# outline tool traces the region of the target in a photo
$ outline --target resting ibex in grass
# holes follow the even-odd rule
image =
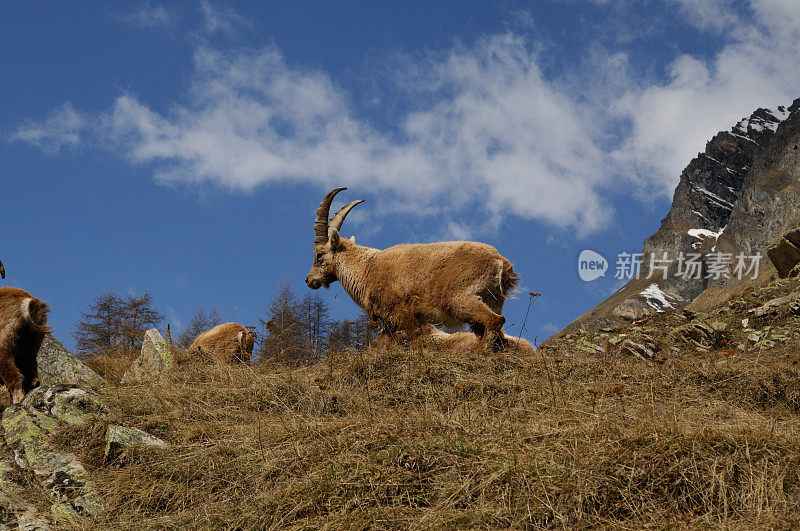
[[[433,347],[439,350],[455,353],[473,351],[479,342],[473,334],[466,332],[458,332],[450,333],[440,330],[433,326],[430,326],[419,335],[418,339],[422,341],[423,345]],[[529,354],[535,351],[534,347],[525,339],[512,336],[506,335],[506,350],[510,352],[517,352],[520,354]]]
[[[428,323],[450,326],[458,326],[467,323],[484,344],[495,350],[506,345],[502,327],[505,321],[501,313],[506,296],[519,280],[510,262],[489,245],[475,242],[458,241],[423,244],[401,244],[382,250],[356,245],[354,241],[340,237],[339,231],[347,214],[364,200],[354,201],[344,206],[328,221],[329,210],[334,196],[346,188],[337,188],[328,193],[318,207],[315,224],[314,261],[305,283],[313,290],[338,280],[349,295],[372,319],[383,323],[385,332],[391,335],[400,330],[411,336],[423,331],[423,326]]]
[[[190,353],[195,353],[209,358],[219,363],[231,363],[236,361],[249,362],[251,358],[256,334],[252,331],[240,324],[231,322],[221,324],[198,335],[187,350]]]
[[[51,329],[47,325],[48,305],[27,292],[20,289],[8,287],[0,287],[0,378],[9,391],[13,403],[19,403],[28,392],[38,384],[38,372],[37,355],[45,334]]]

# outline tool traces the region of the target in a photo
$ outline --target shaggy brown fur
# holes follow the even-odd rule
[[[240,324],[231,322],[221,324],[198,335],[189,347],[188,352],[198,354],[209,358],[219,363],[250,362],[256,334]]]
[[[520,281],[511,263],[494,248],[484,243],[461,241],[398,245],[382,250],[356,245],[353,241],[341,238],[338,231],[347,212],[359,202],[350,203],[334,216],[329,227],[322,227],[321,219],[327,220],[327,212],[335,191],[328,194],[318,210],[317,233],[314,263],[305,282],[311,288],[327,287],[337,279],[358,305],[374,320],[381,321],[390,335],[400,331],[410,336],[420,333],[426,323],[457,326],[467,322],[474,333],[495,350],[504,346],[505,340],[502,328],[506,318],[501,313],[507,293]],[[328,232],[327,242],[320,236],[324,228]]]
[[[45,334],[50,331],[47,322],[48,305],[25,291],[16,288],[0,287],[0,378],[9,391],[13,403],[19,403],[29,391],[38,385],[38,374],[37,355]]]
[[[440,330],[430,325],[426,332],[422,333],[419,338],[425,347],[452,353],[465,352],[474,350],[480,347],[480,343],[474,334],[467,332],[462,332],[448,333]],[[535,348],[525,339],[507,335],[504,336],[507,343],[505,350],[509,352],[518,352],[521,354],[529,354],[535,352]]]

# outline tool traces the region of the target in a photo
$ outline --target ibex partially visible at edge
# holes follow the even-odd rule
[[[38,373],[37,354],[46,333],[50,331],[47,322],[48,305],[24,290],[8,287],[0,287],[0,378],[9,391],[13,403],[19,403],[28,392],[38,384]]]
[[[490,245],[476,242],[457,241],[422,244],[401,244],[382,250],[357,245],[352,241],[340,237],[339,231],[347,214],[364,200],[354,201],[344,206],[328,221],[330,207],[335,195],[346,188],[336,188],[327,194],[319,206],[315,223],[314,262],[305,281],[309,288],[317,289],[338,280],[349,295],[373,320],[381,321],[389,335],[401,330],[410,336],[425,332],[423,326],[429,323],[454,327],[467,323],[484,344],[496,351],[506,343],[502,328],[506,318],[500,314],[507,294],[520,281],[511,263]]]

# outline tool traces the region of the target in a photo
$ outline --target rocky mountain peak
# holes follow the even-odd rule
[[[766,256],[767,247],[798,221],[797,205],[800,201],[800,98],[789,107],[780,106],[774,109],[759,108],[728,130],[720,132],[707,142],[704,150],[691,160],[682,173],[674,194],[672,206],[657,232],[645,240],[637,278],[632,278],[624,287],[570,325],[565,332],[581,327],[594,329],[622,324],[648,314],[685,306],[726,289],[743,281],[752,282],[775,273]],[[757,254],[762,258],[753,272],[753,263]],[[726,271],[721,270],[720,259],[728,261]]]
[[[731,133],[744,136],[754,141],[764,140],[761,134],[768,130],[775,132],[779,124],[788,118],[790,113],[785,106],[780,106],[775,109],[769,109],[759,108],[748,118],[744,118],[733,127]]]

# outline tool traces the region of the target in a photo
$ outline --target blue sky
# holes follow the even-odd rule
[[[614,276],[583,284],[576,273],[577,254],[588,247],[613,258],[619,251],[636,252],[666,214],[681,169],[717,130],[728,128],[756,108],[788,105],[800,92],[800,3],[793,0],[727,0],[475,2],[326,2],[6,2],[0,9],[0,183],[0,257],[8,272],[5,285],[18,286],[51,303],[55,334],[71,346],[71,328],[96,294],[110,288],[137,293],[147,289],[177,330],[201,307],[217,307],[226,319],[254,325],[282,280],[288,278],[301,296],[312,256],[314,210],[327,189],[348,185],[339,200],[367,199],[348,218],[342,232],[379,249],[401,242],[472,239],[488,242],[511,260],[523,278],[520,298],[506,303],[509,331],[516,334],[527,310],[527,291],[542,292],[526,322],[531,336],[547,337],[615,290]],[[356,308],[338,284],[321,293],[338,319],[354,316]]]

